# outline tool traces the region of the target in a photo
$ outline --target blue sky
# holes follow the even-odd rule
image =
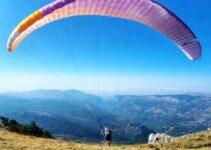
[[[51,2],[51,0],[0,0],[0,91],[21,91],[37,89],[78,89],[99,94],[106,93],[144,94],[163,93],[200,92],[211,92],[211,31],[211,14],[209,11],[211,4],[209,0],[198,1],[188,0],[173,0],[169,1],[163,0],[157,0],[167,7],[180,17],[195,33],[202,44],[203,52],[202,58],[198,61],[193,62],[187,59],[181,51],[167,38],[161,34],[143,25],[130,21],[105,17],[76,17],[63,20],[50,24],[36,31],[27,38],[18,48],[14,53],[7,53],[6,44],[9,36],[12,31],[19,22],[34,11]]]

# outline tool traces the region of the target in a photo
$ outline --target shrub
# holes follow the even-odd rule
[[[53,137],[50,133],[49,131],[41,129],[34,121],[29,124],[21,124],[19,123],[15,120],[11,120],[8,118],[4,117],[0,117],[0,126],[1,126],[6,129],[12,132],[15,132],[21,134],[34,136],[38,137],[49,138],[53,138]]]

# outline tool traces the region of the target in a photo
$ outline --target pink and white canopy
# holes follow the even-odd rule
[[[18,46],[21,41],[25,38],[32,32],[38,28],[43,26],[51,22],[61,19],[74,16],[89,15],[107,16],[111,17],[122,18],[141,23],[146,25],[162,33],[171,39],[185,54],[188,58],[192,60],[198,60],[201,56],[201,47],[195,35],[185,23],[169,10],[160,4],[152,0],[57,0],[38,10],[24,20],[15,28],[10,37],[8,43],[8,50],[12,51]]]

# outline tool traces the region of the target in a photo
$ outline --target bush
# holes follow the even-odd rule
[[[29,124],[21,124],[19,123],[15,120],[11,120],[8,118],[4,117],[0,117],[0,126],[1,126],[6,129],[12,132],[15,132],[21,134],[34,136],[38,137],[49,138],[53,138],[53,137],[50,133],[49,131],[41,129],[41,128],[37,126],[36,122],[34,122],[34,121]]]

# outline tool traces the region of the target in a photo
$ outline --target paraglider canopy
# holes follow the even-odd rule
[[[170,38],[184,53],[190,60],[198,60],[201,56],[201,47],[196,37],[189,27],[180,19],[173,13],[165,7],[158,3],[153,0],[57,0],[51,3],[44,7],[38,10],[32,14],[24,20],[15,28],[10,37],[8,41],[8,50],[13,51],[18,46],[20,42],[32,32],[38,28],[47,24],[54,21],[65,18],[74,16],[89,15],[107,16],[126,19],[144,24],[160,32]]]

